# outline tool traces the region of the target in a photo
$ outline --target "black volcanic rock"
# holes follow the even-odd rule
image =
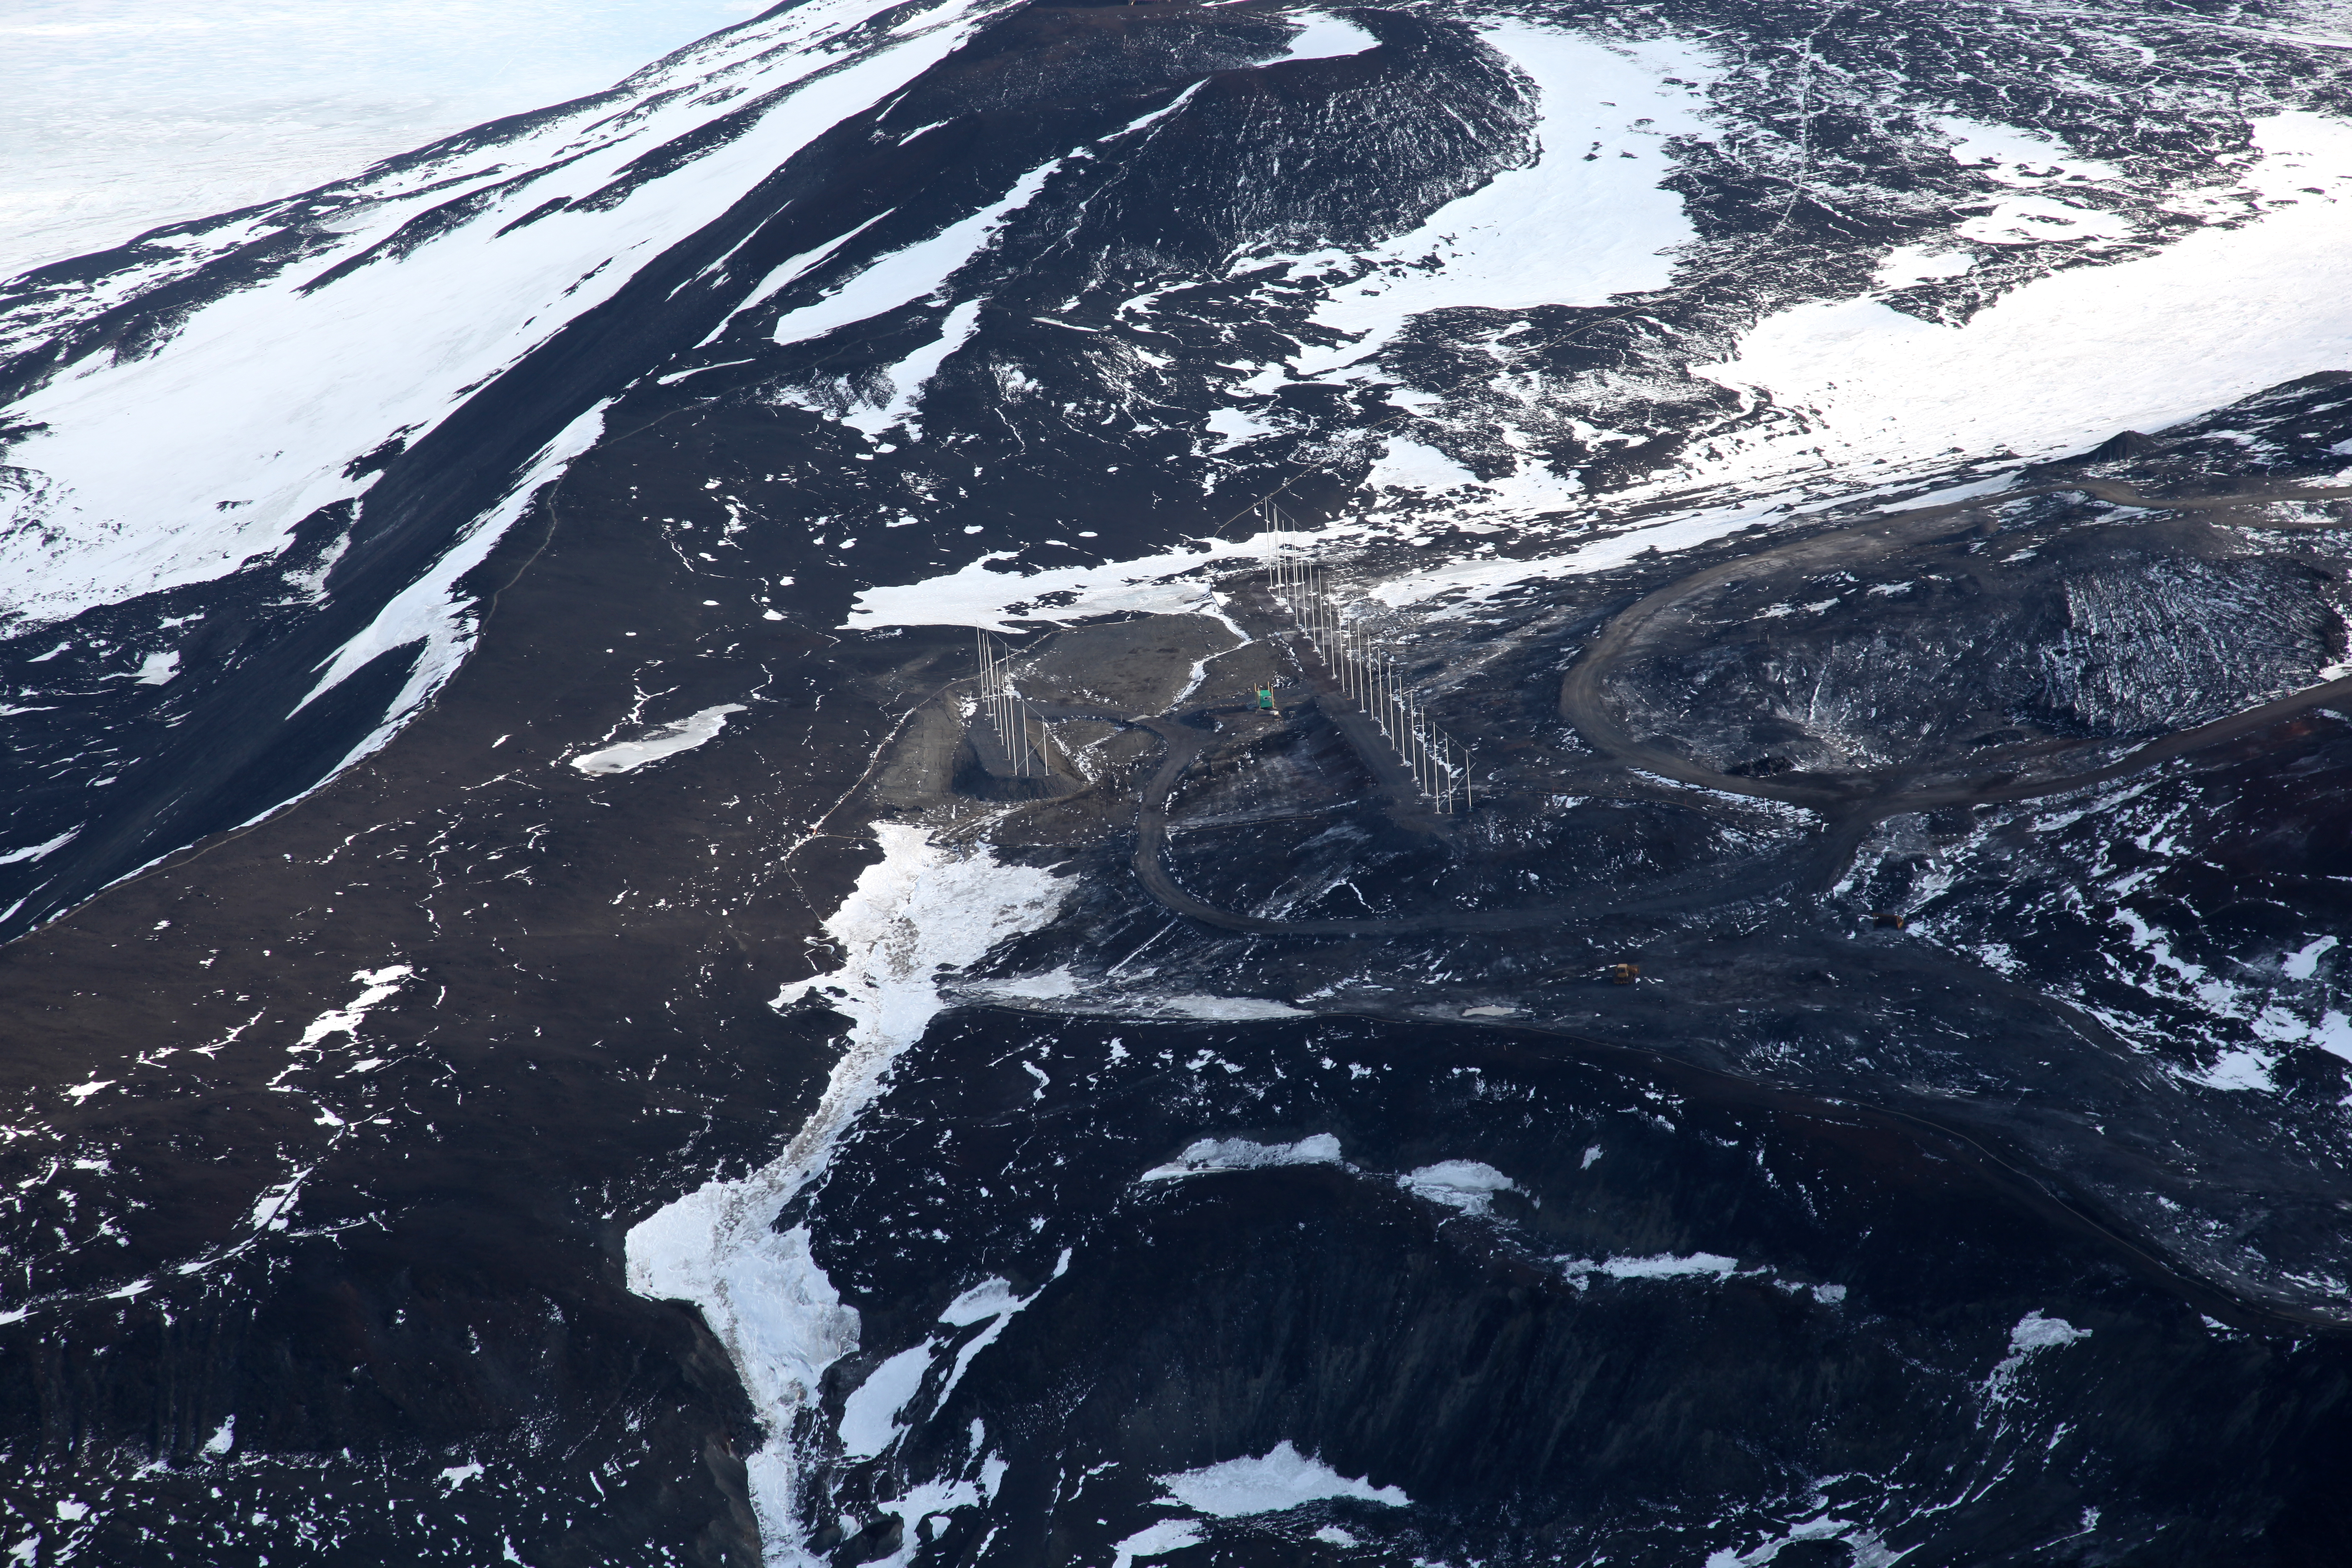
[[[2074,404],[2063,444],[1894,451],[1841,411],[1739,379],[1759,324],[1825,320],[1941,346],[2021,292],[2276,216],[2259,151],[2278,110],[2343,114],[2346,58],[2275,6],[2208,17],[1852,7],[1830,18],[1722,2],[1297,9],[1175,4],[778,7],[579,102],[486,126],[312,193],[166,230],[0,285],[5,836],[0,836],[0,1549],[31,1562],[346,1563],[2336,1563],[2346,1537],[2349,853],[2352,374],[2327,360],[2170,367],[2179,423]],[[974,683],[974,626],[1003,637],[1051,772],[1013,779]],[[1250,547],[1271,498],[1316,544],[1321,616],[1302,626]],[[1381,658],[1389,731],[1444,738],[1414,783],[1328,635],[1339,615]]]

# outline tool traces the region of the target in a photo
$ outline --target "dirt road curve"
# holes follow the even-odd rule
[[[2352,677],[2326,682],[2146,743],[2118,761],[2077,773],[2034,780],[2017,780],[2013,748],[1989,752],[1974,773],[1954,778],[1950,767],[1904,767],[1830,777],[1797,774],[1759,780],[1728,774],[1633,736],[1609,707],[1605,684],[1612,668],[1643,647],[1698,595],[1731,581],[1776,571],[1813,574],[1869,563],[1939,538],[1949,520],[1982,506],[1982,500],[1892,514],[1701,570],[1644,597],[1612,619],[1562,680],[1558,710],[1596,748],[1620,763],[1698,787],[1798,805],[1822,813],[1828,823],[1814,879],[1821,888],[1835,883],[1873,824],[1890,816],[1956,805],[2018,800],[2070,792],[2119,778],[2191,752],[2264,728],[2311,708],[2352,701]],[[2087,480],[2002,493],[2002,500],[2078,489],[2118,504],[2166,510],[2221,510],[2267,502],[2352,498],[2351,486],[2153,500],[2126,482]],[[1912,783],[1930,772],[1938,776],[1934,784]],[[2331,524],[2275,524],[2285,528],[2342,526]]]
[[[2019,780],[2013,747],[1988,752],[1973,772],[1957,777],[1949,766],[1910,766],[1834,776],[1796,774],[1759,779],[1727,774],[1632,735],[1609,706],[1605,683],[1612,668],[1642,648],[1695,598],[1717,586],[1768,572],[1818,573],[1874,562],[1943,537],[1950,520],[1983,506],[1982,499],[1885,515],[1696,572],[1630,605],[1606,626],[1562,681],[1559,710],[1597,750],[1625,765],[1696,787],[1799,805],[1822,814],[1826,828],[1797,851],[1762,858],[1743,877],[1662,885],[1637,899],[1599,897],[1501,910],[1450,911],[1409,918],[1344,921],[1277,921],[1218,908],[1182,890],[1164,866],[1169,796],[1211,736],[1185,721],[1217,710],[1200,709],[1129,721],[1161,737],[1165,760],[1141,791],[1133,868],[1150,895],[1173,912],[1221,930],[1306,937],[1353,937],[1507,931],[1566,920],[1687,911],[1708,904],[1834,885],[1873,826],[1886,817],[1956,805],[1992,803],[2065,793],[2105,783],[2271,725],[2311,708],[2352,703],[2352,677],[2329,681],[2147,742],[2120,760],[2057,777]],[[2126,483],[2094,479],[2001,493],[2002,501],[2078,489],[2118,504],[2168,510],[2220,510],[2269,502],[2352,498],[2352,487],[2298,489],[2157,500]],[[1374,773],[1400,825],[1433,832],[1442,826],[1394,787],[1395,760],[1360,731],[1368,722],[1302,655],[1299,672]]]

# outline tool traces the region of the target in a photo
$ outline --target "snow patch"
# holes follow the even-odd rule
[[[2237,226],[2201,228],[2133,260],[2057,270],[2011,291],[1957,328],[1927,321],[1867,298],[1797,305],[1763,320],[1741,342],[1735,357],[1698,372],[1807,415],[1801,427],[1679,476],[1679,481],[1759,483],[1823,463],[1916,468],[1927,453],[2011,451],[2031,457],[2081,449],[2125,427],[2151,432],[2301,374],[2340,366],[2352,347],[2352,213],[2341,200],[2352,164],[2352,124],[2295,110],[2254,121],[2262,158],[2247,177],[2264,205],[2261,217]],[[2027,150],[2049,145],[2009,128],[1975,127],[1956,154],[2001,163],[2041,161]],[[2058,230],[2028,219],[2053,216],[2021,195],[1988,221],[2006,242],[2020,229]],[[2294,186],[2333,183],[2339,200],[2297,200]],[[2084,209],[2055,207],[2075,233],[2101,226]]]
[[[1398,1184],[1414,1195],[1468,1214],[1489,1215],[1495,1194],[1521,1191],[1516,1183],[1493,1167],[1475,1161],[1454,1160],[1422,1167],[1397,1178]]]
[[[1311,1455],[1301,1455],[1286,1438],[1262,1457],[1238,1458],[1156,1478],[1171,1495],[1163,1500],[1215,1518],[1237,1518],[1286,1510],[1322,1500],[1349,1499],[1393,1507],[1409,1506],[1410,1499],[1400,1487],[1371,1487],[1364,1478],[1346,1478]]]
[[[344,1008],[331,1010],[319,1016],[307,1027],[295,1049],[313,1048],[331,1035],[341,1033],[355,1042],[359,1027],[370,1011],[395,994],[403,982],[414,975],[413,966],[396,963],[378,970],[355,972],[352,977],[365,988]]]
[[[1641,1258],[1616,1257],[1599,1261],[1564,1258],[1554,1260],[1566,1275],[1585,1277],[1601,1276],[1615,1279],[1727,1279],[1738,1271],[1737,1259],[1720,1255],[1696,1253],[1688,1255],[1662,1254]]]
[[[878,1457],[898,1436],[898,1414],[915,1397],[929,1367],[935,1345],[929,1342],[894,1354],[880,1364],[846,1398],[837,1429],[845,1458],[858,1461]]]
[[[1114,1544],[1113,1568],[1129,1568],[1132,1563],[1170,1553],[1200,1543],[1202,1538],[1198,1526],[1188,1521],[1161,1521]]]
[[[1339,1140],[1326,1132],[1285,1144],[1267,1144],[1243,1138],[1199,1140],[1183,1150],[1173,1161],[1145,1172],[1139,1180],[1166,1180],[1218,1172],[1316,1163],[1344,1163]]]
[[[1549,305],[1601,306],[1620,293],[1664,288],[1672,279],[1672,252],[1696,237],[1679,195],[1660,185],[1674,169],[1664,146],[1667,138],[1707,132],[1685,89],[1664,83],[1667,75],[1696,81],[1715,75],[1689,47],[1668,39],[1614,46],[1551,28],[1514,23],[1480,30],[1480,37],[1523,69],[1538,89],[1539,156],[1531,165],[1501,173],[1478,190],[1439,207],[1420,227],[1361,254],[1375,264],[1372,274],[1329,297],[1315,312],[1315,322],[1342,337],[1339,346],[1301,351],[1292,374],[1310,379],[1360,362],[1380,350],[1414,315],[1448,308],[1525,309]],[[1353,263],[1358,254],[1331,251],[1287,258],[1294,277]],[[1607,156],[1587,161],[1586,151],[1597,141]]]
[[[1213,1021],[1244,1021],[1311,1016],[1311,1013],[1280,1002],[1258,998],[1238,998],[1192,994],[1165,998],[1160,1005],[1165,1010],[1187,1017]]]
[[[883,858],[866,870],[824,928],[843,956],[838,970],[782,987],[773,1005],[786,1007],[821,990],[854,1024],[818,1106],[778,1160],[745,1178],[708,1183],[631,1228],[625,1243],[629,1288],[642,1295],[697,1304],[728,1352],[772,1436],[747,1462],[754,1504],[772,1562],[815,1563],[801,1546],[796,1502],[801,1452],[793,1437],[794,1415],[815,1402],[824,1369],[859,1346],[860,1321],[812,1258],[807,1226],[775,1231],[778,1212],[824,1170],[841,1136],[877,1096],[889,1064],[918,1039],[946,1004],[932,979],[940,965],[968,966],[1006,938],[1038,928],[1053,919],[1067,892],[1062,881],[1041,870],[999,864],[982,848],[961,854],[908,824],[880,823],[875,827]]]
[[[81,828],[78,826],[45,843],[16,849],[0,856],[0,866],[41,858],[63,847],[78,836]]]
[[[571,765],[583,773],[593,774],[618,774],[629,773],[657,760],[703,745],[719,734],[729,715],[748,710],[742,704],[730,703],[706,708],[688,717],[659,727],[639,740],[610,745],[573,758]]]
[[[1284,54],[1265,64],[1276,64],[1291,60],[1339,58],[1360,54],[1379,46],[1380,40],[1358,24],[1343,17],[1315,12],[1294,13],[1289,19],[1301,23],[1299,31],[1292,37]]]
[[[2046,1316],[2038,1310],[2028,1312],[2011,1331],[2009,1354],[1990,1371],[1982,1388],[1988,1400],[1998,1403],[2009,1399],[2016,1377],[2032,1358],[2052,1349],[2061,1348],[2090,1337],[2091,1331],[2078,1329],[2063,1320]]]
[[[942,1408],[976,1357],[998,1339],[1013,1318],[1037,1299],[1045,1286],[1024,1297],[1014,1295],[1008,1280],[993,1278],[960,1294],[940,1315],[940,1321],[961,1328],[985,1321],[988,1326],[961,1347],[934,1404],[934,1409]],[[1047,1283],[1063,1277],[1069,1266],[1073,1251],[1065,1248]],[[991,1482],[988,1490],[992,1497],[995,1486]]]
[[[2319,937],[2288,956],[2284,962],[2283,972],[2288,979],[2306,982],[2313,977],[2319,959],[2340,944],[2339,939],[2333,935]]]

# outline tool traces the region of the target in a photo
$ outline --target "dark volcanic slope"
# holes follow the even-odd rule
[[[2349,58],[2302,11],[1901,6],[887,5],[824,0],[733,27],[595,98],[486,128],[331,186],[5,285],[0,952],[0,1552],[43,1563],[2337,1563],[2347,1426],[2347,582],[2352,398],[2326,288],[2275,356],[2153,330],[2140,391],[1993,388],[1918,444],[1816,386],[1750,384],[1725,367],[1760,322],[1814,306],[1935,345],[2064,273],[2093,270],[2139,310],[2147,258],[2323,219],[2342,175],[2263,149],[2331,143]],[[1330,606],[1460,747],[1444,812],[1421,796],[1234,541],[1269,492],[1312,530]],[[1031,739],[1011,749],[974,708],[972,625],[1006,633]]]

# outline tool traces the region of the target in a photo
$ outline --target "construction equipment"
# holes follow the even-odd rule
[[[1898,912],[1882,912],[1873,915],[1874,929],[1903,931],[1907,928],[1907,916]]]
[[[1261,687],[1256,690],[1257,708],[1259,711],[1272,712],[1278,711],[1273,689],[1269,687]]]
[[[1610,965],[1609,975],[1612,984],[1622,985],[1632,985],[1639,979],[1641,972],[1638,964],[1628,962],[1620,962]]]

